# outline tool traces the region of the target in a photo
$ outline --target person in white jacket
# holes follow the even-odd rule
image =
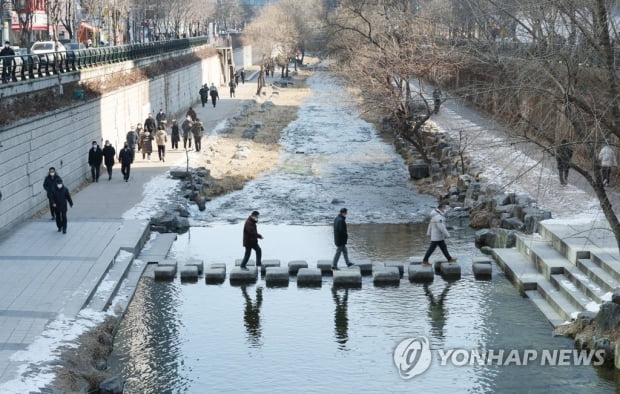
[[[431,242],[423,259],[422,265],[428,266],[431,265],[428,260],[431,255],[438,246],[450,264],[457,261],[449,253],[445,241],[450,235],[445,225],[445,220],[444,213],[446,209],[446,203],[440,203],[437,208],[433,210],[427,231],[427,235],[430,236]]]
[[[599,151],[599,159],[601,163],[602,171],[603,185],[608,186],[609,184],[612,166],[613,167],[617,166],[616,155],[612,148],[607,144]]]

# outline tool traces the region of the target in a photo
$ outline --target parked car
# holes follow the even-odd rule
[[[77,42],[70,42],[64,44],[66,50],[67,60],[70,68],[76,65],[75,64],[83,54],[79,51],[87,48],[83,43]]]
[[[40,63],[45,65],[48,61],[53,62],[54,57],[51,55],[57,52],[60,57],[59,61],[63,62],[66,58],[66,50],[63,44],[59,42],[49,41],[40,41],[33,44],[30,49],[31,53],[35,55],[38,55]]]

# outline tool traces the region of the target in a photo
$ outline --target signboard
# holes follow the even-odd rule
[[[48,21],[47,14],[43,11],[34,11],[32,15],[32,30],[34,31],[38,30],[47,31],[48,27]],[[14,11],[11,11],[11,26],[12,30],[21,30],[21,28],[18,17],[18,13]],[[21,14],[22,20],[26,18],[26,14]]]

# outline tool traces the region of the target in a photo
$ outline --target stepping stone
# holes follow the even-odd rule
[[[404,268],[405,264],[400,262],[387,262],[386,264],[385,262],[385,267],[397,267],[401,278],[404,276]]]
[[[231,270],[229,277],[230,283],[233,284],[256,283],[258,276],[258,269],[254,266],[248,266],[247,269],[241,269],[240,267],[236,267]]]
[[[196,266],[198,269],[198,273],[199,275],[203,274],[204,268],[204,264],[202,260],[198,259],[190,259],[184,264],[187,266]]]
[[[267,286],[288,286],[289,282],[289,270],[284,267],[267,267],[265,275],[265,281]]]
[[[411,266],[411,264],[416,265],[421,265],[423,261],[423,257],[425,256],[413,256],[409,258],[408,262]]]
[[[246,266],[248,267],[251,266],[255,266],[255,260],[251,259],[250,259],[247,264]],[[240,266],[242,261],[242,259],[236,259],[235,262],[235,266]]]
[[[315,286],[321,287],[322,283],[322,273],[321,269],[317,268],[300,268],[297,274],[297,283],[298,287],[308,286],[306,287]]]
[[[198,268],[196,265],[184,265],[180,270],[180,276],[182,281],[197,281],[199,273]]]
[[[269,267],[280,267],[281,263],[280,264],[280,260],[263,260],[261,263],[261,274],[264,276],[266,273],[266,269]]]
[[[441,266],[443,263],[447,263],[448,262],[444,260],[440,260],[438,261],[434,261],[436,262],[432,263],[434,268],[434,272],[437,274],[441,274]]]
[[[417,283],[426,283],[433,282],[434,278],[434,271],[432,266],[427,266],[411,264],[408,269],[408,274],[410,282]]]
[[[224,282],[226,277],[226,270],[225,266],[223,267],[209,268],[204,271],[205,279],[206,284],[219,284]],[[211,264],[214,265],[220,265],[218,264]]]
[[[288,266],[289,274],[295,276],[301,267],[302,268],[308,268],[308,264],[306,261],[300,260],[296,260],[294,261],[289,261]]]
[[[176,267],[172,266],[159,266],[155,268],[154,273],[155,280],[172,280],[175,278],[176,274]]]
[[[354,266],[360,267],[360,271],[362,275],[372,275],[372,270],[373,266],[371,262],[367,261],[361,261],[363,262],[358,262],[354,263]]]
[[[400,283],[401,275],[398,267],[380,267],[375,269],[373,273],[373,282],[375,286],[388,285],[394,285],[398,286]]]
[[[317,268],[321,270],[322,275],[329,276],[333,275],[332,274],[332,260],[319,260],[317,263]]]
[[[455,280],[461,278],[461,266],[457,263],[451,263],[443,262],[440,266],[440,273],[444,279],[449,280]]]
[[[361,287],[362,283],[362,276],[359,267],[352,268],[350,269],[342,269],[333,271],[333,283],[334,287]]]
[[[472,270],[474,274],[475,279],[480,280],[488,280],[492,278],[492,265],[491,260],[483,257],[481,257],[472,259]]]
[[[209,268],[214,269],[219,268],[223,268],[225,272],[227,268],[225,263],[213,263],[209,265]]]
[[[158,267],[171,266],[175,267],[175,273],[178,265],[177,262],[177,260],[171,259],[163,259],[165,260],[161,260],[158,264]]]

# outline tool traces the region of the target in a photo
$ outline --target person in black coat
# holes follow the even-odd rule
[[[55,187],[52,194],[53,206],[55,210],[55,215],[58,232],[62,230],[63,234],[66,234],[67,226],[67,202],[72,208],[73,204],[69,191],[63,184],[61,179],[57,179]]]
[[[335,219],[333,224],[334,234],[334,242],[337,248],[337,250],[332,263],[332,269],[334,270],[338,269],[337,265],[341,254],[343,255],[347,266],[353,265],[350,261],[348,257],[348,252],[346,246],[348,239],[348,235],[346,223],[347,208],[341,208],[339,215]]]
[[[62,178],[56,173],[55,167],[50,167],[47,175],[44,180],[43,186],[47,194],[50,210],[51,215],[51,219],[54,220],[55,218],[55,210],[53,206],[53,201],[52,196],[54,189],[56,186],[56,182]]]
[[[101,149],[98,145],[96,141],[93,141],[92,147],[89,151],[88,159],[88,163],[91,168],[92,182],[98,182],[101,167],[103,159],[103,153]]]
[[[204,84],[199,91],[202,107],[206,106],[205,105],[205,103],[207,103],[209,99],[209,87],[206,85],[208,84]]]
[[[180,140],[180,136],[179,127],[175,118],[172,120],[171,135],[171,139],[172,149],[178,149],[178,144]]]
[[[102,152],[104,159],[104,163],[107,170],[107,172],[109,176],[109,180],[111,180],[112,176],[112,169],[114,165],[115,159],[115,155],[116,153],[114,147],[111,146],[110,142],[106,139],[105,144]]]
[[[213,83],[212,84],[210,90],[210,94],[212,102],[213,107],[215,108],[217,99],[219,99],[219,95],[217,89]]]
[[[134,157],[134,151],[129,147],[128,143],[125,143],[124,148],[120,151],[118,160],[121,164],[121,172],[123,175],[125,181],[127,182],[129,178],[130,172],[130,167],[133,161]]]
[[[156,127],[157,127],[155,119],[151,116],[153,115],[149,113],[147,119],[145,119],[144,124],[144,130],[149,132],[152,135],[154,135],[156,131]]]

